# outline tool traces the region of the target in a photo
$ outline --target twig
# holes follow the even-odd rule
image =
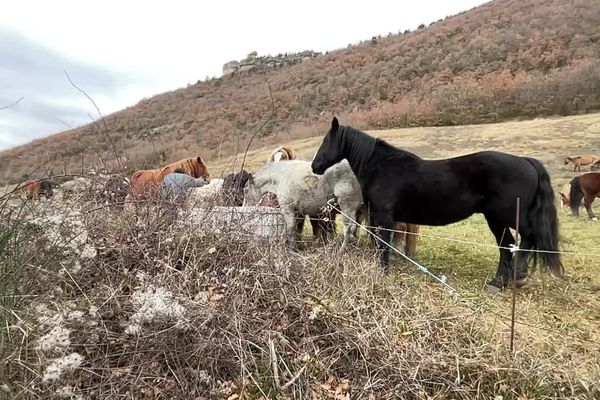
[[[277,357],[273,340],[269,338],[269,343],[270,355],[273,372],[273,379],[275,383],[277,389],[281,392],[286,390],[297,381],[302,374],[306,368],[306,365],[302,366],[298,372],[293,376],[291,380],[286,383],[282,385],[281,384],[279,376],[279,370],[277,362]]]
[[[106,123],[101,113],[99,108],[93,99],[82,89],[75,84],[70,77],[66,70],[64,72],[69,82],[74,88],[80,92],[92,103],[96,110],[99,116],[103,122],[105,129],[107,129]]]
[[[269,339],[269,343],[270,355],[273,372],[273,379],[278,390],[281,391],[281,386],[279,378],[279,371],[277,363],[277,358],[275,350],[274,343],[272,339]]]
[[[246,148],[240,170],[241,171],[243,170],[245,163],[247,154],[254,139],[262,130],[268,123],[272,121],[275,114],[275,105],[271,85],[267,80],[267,84],[271,101],[271,112],[269,116],[259,128],[254,132],[249,141]]]
[[[72,86],[86,97],[93,105],[96,110],[103,125],[103,129],[97,125],[96,121],[93,119],[89,113],[88,114],[92,121],[97,126],[99,130],[105,137],[105,138],[110,144],[120,169],[124,168],[122,166],[119,154],[115,146],[108,133],[108,128],[105,119],[95,101],[88,95],[86,91],[82,89],[73,82],[66,70],[64,72],[69,82]]]
[[[10,104],[4,106],[0,106],[0,110],[2,110],[7,109],[16,105],[21,102],[24,98],[23,96],[16,101]]]

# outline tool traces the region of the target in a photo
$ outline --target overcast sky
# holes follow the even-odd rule
[[[64,130],[66,125],[77,126],[90,121],[86,113],[94,113],[91,104],[69,84],[64,71],[95,100],[104,114],[116,111],[152,95],[186,86],[208,76],[220,76],[224,62],[243,59],[250,51],[257,51],[260,55],[307,50],[324,51],[338,49],[376,35],[413,29],[422,23],[426,24],[482,4],[483,0],[420,0],[416,1],[362,0],[306,0],[294,2],[278,1],[122,1],[105,0],[100,2],[55,0],[49,1],[21,0],[3,3],[0,15],[0,108],[23,98],[16,106],[0,110],[0,150]]]

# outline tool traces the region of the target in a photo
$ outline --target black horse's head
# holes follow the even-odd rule
[[[330,129],[326,135],[312,162],[312,169],[313,173],[320,175],[324,173],[329,167],[339,162],[344,158],[342,144],[342,131],[336,117],[333,117],[332,124]]]
[[[225,177],[223,182],[222,191],[225,195],[225,205],[232,206],[242,206],[244,202],[244,198],[245,194],[244,190],[248,183],[252,179],[252,175],[245,170],[243,170],[238,173],[229,175]]]
[[[47,197],[45,198],[49,198],[53,197],[53,189],[52,184],[49,180],[44,180],[40,182],[40,195]]]

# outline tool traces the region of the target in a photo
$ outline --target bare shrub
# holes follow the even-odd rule
[[[577,344],[555,345],[561,339],[521,329],[521,340],[532,343],[512,359],[485,311],[477,306],[450,298],[441,287],[429,285],[413,274],[400,273],[391,279],[381,274],[371,250],[364,248],[342,254],[337,245],[313,246],[309,252],[290,252],[280,240],[267,240],[249,236],[232,237],[225,228],[198,230],[180,220],[194,218],[194,214],[181,213],[179,219],[152,205],[139,204],[135,213],[115,212],[90,203],[76,217],[82,225],[70,222],[67,213],[57,241],[47,241],[54,228],[25,223],[27,214],[13,214],[11,221],[21,221],[28,234],[0,255],[19,271],[18,285],[4,288],[3,296],[24,295],[18,304],[3,304],[9,308],[2,355],[2,388],[12,398],[46,398],[63,395],[102,399],[139,398],[251,399],[255,398],[334,399],[359,398],[491,398],[505,396],[593,398],[599,392],[576,372],[586,369],[592,383],[599,375],[592,365],[570,357]],[[96,249],[95,257],[85,257],[69,242],[78,240],[69,225],[86,232],[85,244]]]

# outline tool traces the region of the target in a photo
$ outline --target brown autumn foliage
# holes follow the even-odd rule
[[[518,118],[583,113],[600,109],[600,2],[593,0],[498,0],[411,32],[393,35],[331,52],[302,63],[281,68],[238,72],[142,100],[136,105],[106,117],[107,130],[100,124],[91,124],[0,153],[0,178],[8,182],[18,180],[29,174],[46,174],[50,165],[54,174],[75,172],[99,163],[99,159],[115,159],[115,151],[127,156],[130,169],[146,167],[198,154],[210,160],[245,149],[247,142],[258,127],[268,122],[253,143],[253,147],[282,142],[291,137],[304,137],[323,133],[332,113],[340,115],[344,123],[365,129],[486,123]]]

